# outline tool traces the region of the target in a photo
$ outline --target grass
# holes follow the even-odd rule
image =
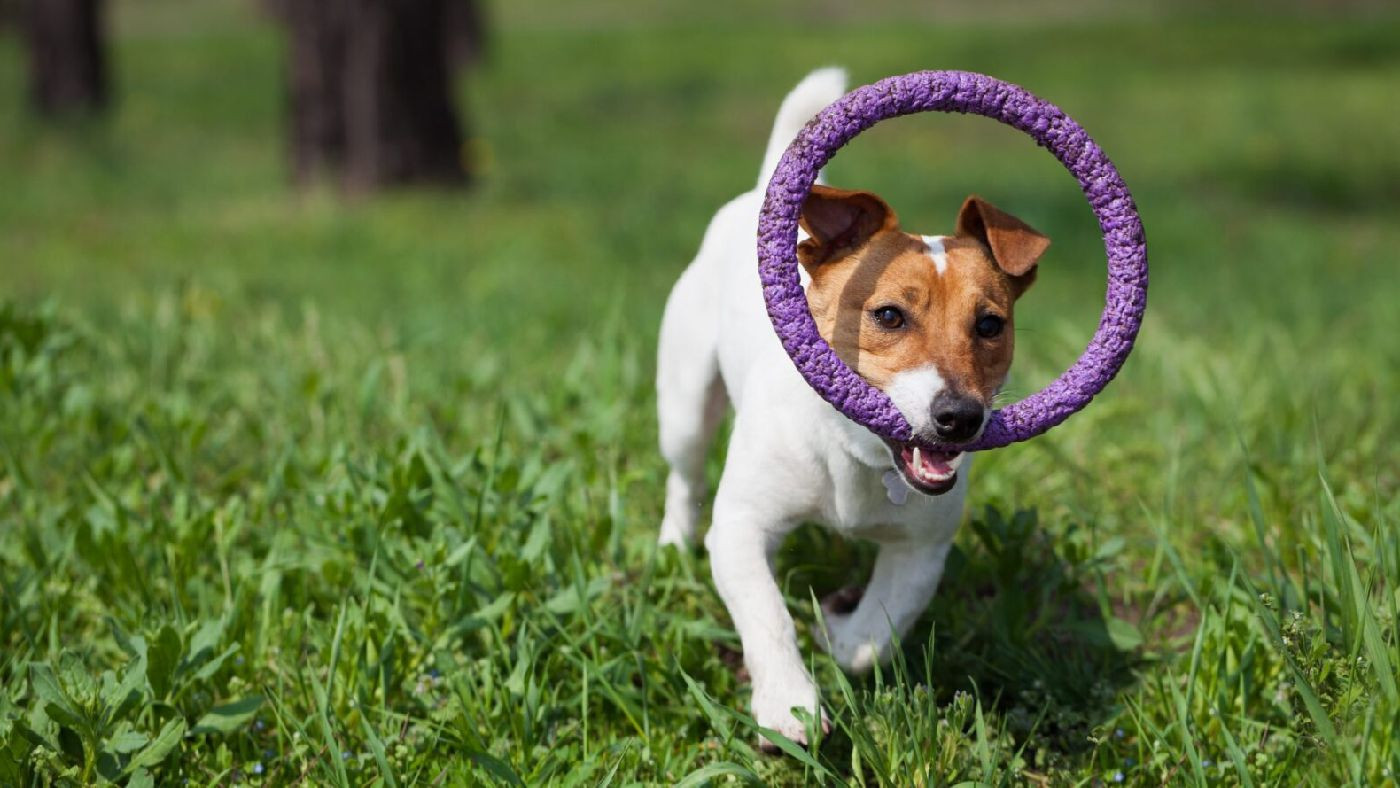
[[[491,64],[465,92],[488,168],[474,193],[409,193],[352,201],[288,191],[279,141],[278,37],[241,5],[212,2],[197,11],[135,0],[119,6],[116,63],[123,98],[108,121],[54,128],[0,112],[0,783],[258,784],[981,783],[1388,784],[1399,771],[1400,413],[1400,276],[1397,272],[1400,24],[1392,19],[1159,19],[908,27],[887,21],[795,28],[773,16],[732,24],[550,24],[506,14]],[[968,515],[938,597],[894,664],[872,677],[846,678],[811,648],[811,598],[862,577],[871,551],[808,527],[792,537],[776,563],[836,727],[821,747],[776,758],[756,754],[736,639],[701,556],[655,551],[663,466],[654,448],[650,358],[662,302],[715,206],[751,183],[776,100],[811,65],[846,63],[859,82],[927,66],[985,70],[1053,98],[1095,134],[1134,188],[1152,242],[1152,301],[1139,349],[1102,399],[1051,434],[980,459]],[[1057,241],[1021,314],[1016,390],[1030,392],[1069,363],[1090,334],[1102,292],[1101,250],[1090,212],[1058,165],[1011,132],[972,118],[919,117],[881,125],[836,159],[833,182],[880,190],[916,229],[947,227],[962,196],[976,190],[1022,215]],[[0,105],[19,105],[23,60],[13,39],[0,39]]]

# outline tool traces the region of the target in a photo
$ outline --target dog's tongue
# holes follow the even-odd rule
[[[956,452],[941,452],[915,446],[905,446],[902,451],[902,458],[913,475],[923,480],[934,483],[944,481],[953,476],[956,470],[952,463],[960,453]]]

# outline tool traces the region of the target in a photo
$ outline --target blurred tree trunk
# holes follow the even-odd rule
[[[30,100],[35,110],[46,115],[98,111],[106,106],[108,95],[107,67],[103,34],[101,0],[28,0],[24,9],[24,23],[29,52],[30,72]]]
[[[285,0],[279,8],[289,32],[290,46],[288,69],[290,112],[289,123],[290,146],[294,176],[299,183],[308,183],[321,171],[339,173],[343,167],[346,147],[344,93],[348,9],[342,0]]]
[[[277,6],[289,32],[290,141],[294,174],[302,184],[324,171],[337,176],[352,190],[368,190],[390,185],[425,182],[455,184],[466,182],[469,174],[463,153],[462,123],[452,103],[452,68],[458,54],[481,50],[481,21],[473,0],[278,0]]]

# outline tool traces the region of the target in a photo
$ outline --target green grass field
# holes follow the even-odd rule
[[[0,784],[600,784],[1394,784],[1400,771],[1400,406],[1400,111],[1400,20],[1264,17],[989,22],[965,12],[946,25],[869,21],[794,26],[772,14],[691,23],[554,21],[534,3],[503,17],[490,65],[463,89],[487,168],[472,193],[417,192],[346,201],[287,189],[280,135],[279,36],[243,4],[127,1],[117,15],[118,109],[106,122],[46,128],[22,114],[23,56],[13,36],[0,38],[0,602]],[[811,66],[844,63],[858,83],[921,68],[971,68],[1020,83],[1063,106],[1097,137],[1135,191],[1150,239],[1154,280],[1140,347],[1102,399],[1051,434],[979,459],[968,514],[938,597],[894,665],[871,677],[846,678],[811,645],[812,599],[868,572],[871,550],[805,527],[782,549],[776,565],[835,726],[819,747],[778,757],[757,754],[737,643],[702,556],[655,551],[664,466],[654,447],[652,352],[663,300],[716,206],[752,183],[777,100]],[[1034,391],[1073,359],[1093,329],[1104,288],[1097,226],[1069,176],[1024,138],[982,119],[920,116],[880,125],[836,159],[832,182],[882,192],[914,229],[948,229],[962,197],[976,190],[1056,239],[1019,314],[1015,393]]]

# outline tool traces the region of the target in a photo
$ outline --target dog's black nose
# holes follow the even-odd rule
[[[934,430],[940,440],[955,443],[968,441],[976,435],[983,422],[984,410],[980,402],[969,397],[944,391],[937,394],[932,403],[931,410]]]

